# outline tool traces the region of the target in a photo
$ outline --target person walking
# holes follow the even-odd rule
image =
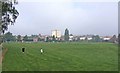
[[[41,53],[43,53],[43,49],[41,48],[40,52],[41,50]]]
[[[25,48],[22,48],[22,52],[24,53],[25,52]]]

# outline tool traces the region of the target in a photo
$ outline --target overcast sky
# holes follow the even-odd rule
[[[84,2],[77,0],[39,0],[21,0],[17,6],[16,7],[20,14],[14,26],[9,26],[9,27],[8,31],[12,32],[15,35],[25,35],[38,34],[47,35],[51,35],[51,30],[57,29],[60,30],[64,35],[64,31],[67,27],[68,28],[71,34],[76,35],[95,34],[102,35],[113,35],[118,33],[118,3],[111,0],[113,2],[106,1],[108,2],[95,2],[91,0],[91,2],[86,1]]]

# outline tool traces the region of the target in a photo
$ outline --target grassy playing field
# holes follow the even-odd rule
[[[118,47],[116,44],[104,43],[4,43],[4,47],[7,48],[9,49],[4,57],[3,62],[3,71],[117,71],[118,69]],[[25,47],[26,49],[25,53],[22,53],[21,50],[22,47]],[[44,52],[42,55],[40,52],[40,48],[43,48]]]

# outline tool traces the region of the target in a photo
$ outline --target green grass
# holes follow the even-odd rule
[[[7,52],[3,61],[3,68],[2,66],[3,71],[117,71],[118,69],[118,47],[116,44],[104,43],[5,43],[4,46],[6,48],[8,48],[8,52]],[[21,48],[24,47],[26,48],[26,52],[24,54],[21,52]],[[44,52],[42,55],[40,52],[40,48],[43,48]]]

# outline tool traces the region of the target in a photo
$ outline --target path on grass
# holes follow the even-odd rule
[[[2,62],[6,53],[8,50],[6,47],[3,52],[2,49],[2,43],[0,46],[0,54],[1,52],[0,57],[0,64],[2,64]]]

